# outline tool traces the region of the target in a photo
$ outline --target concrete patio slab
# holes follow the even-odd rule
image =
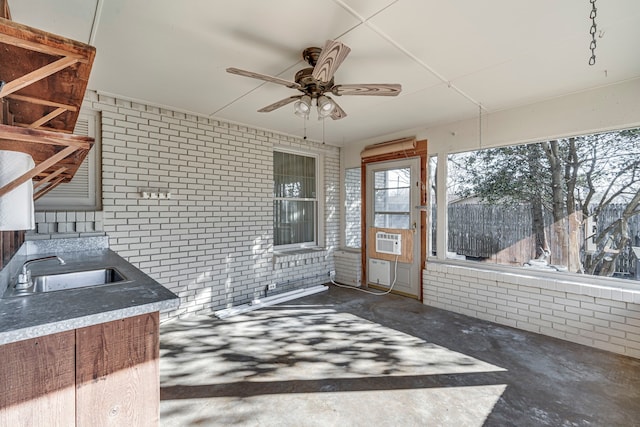
[[[627,426],[640,425],[640,360],[634,359],[428,307],[417,301],[393,295],[375,296],[331,286],[329,291],[222,320],[207,316],[199,316],[165,323],[161,327],[161,426],[168,426],[479,426]]]

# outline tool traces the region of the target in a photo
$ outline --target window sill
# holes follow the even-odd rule
[[[328,252],[326,248],[318,247],[311,247],[307,248],[303,248],[282,250],[274,250],[273,255],[273,262],[278,263],[303,260],[312,258],[323,257],[327,256]]]
[[[359,254],[358,255],[362,253],[362,249],[360,248],[346,247],[342,247],[337,250],[347,253]]]
[[[273,252],[274,257],[285,257],[290,256],[311,254],[312,256],[316,256],[320,252],[326,251],[326,249],[322,247],[305,247],[303,248],[287,249],[277,250],[276,248]]]
[[[427,270],[430,264],[439,271],[459,275],[470,275],[487,280],[499,282],[510,285],[519,285],[589,296],[623,302],[640,304],[640,282],[614,278],[609,278],[571,273],[554,272],[529,268],[522,268],[474,263],[468,261],[444,260],[429,258],[427,262]]]

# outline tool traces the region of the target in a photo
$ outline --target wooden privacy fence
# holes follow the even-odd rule
[[[626,247],[622,249],[620,256],[616,259],[616,274],[623,276],[629,275],[634,276],[636,269],[636,259],[631,248],[633,246],[640,247],[640,215],[636,215],[629,219],[629,243]],[[626,206],[624,205],[610,205],[598,216],[598,233],[620,218]]]
[[[504,264],[521,266],[536,256],[535,237],[532,233],[532,216],[530,207],[526,205],[508,206],[481,204],[453,204],[448,206],[448,250],[475,260]],[[640,215],[636,215],[629,220],[630,243],[622,252],[616,263],[616,272],[622,275],[632,275],[635,270],[635,258],[632,253],[631,246],[640,246]],[[550,264],[564,265],[566,261],[559,258],[562,253],[562,242],[557,237],[553,225],[553,218],[551,212],[544,212],[545,229],[551,255]],[[611,205],[600,214],[596,224],[599,232],[620,218],[625,205]],[[581,256],[584,251],[584,228],[579,226],[578,234]],[[435,227],[432,231],[432,236],[435,236]],[[569,220],[565,232],[569,233],[568,226]]]

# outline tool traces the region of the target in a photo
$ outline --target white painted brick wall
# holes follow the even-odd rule
[[[425,304],[482,319],[586,345],[634,357],[640,358],[640,291],[602,286],[538,277],[529,273],[515,274],[436,262],[427,262],[423,275],[423,299]]]
[[[36,229],[27,232],[27,240],[34,240],[58,238],[90,237],[95,236],[104,236],[103,214],[102,211],[38,211],[35,214]]]
[[[163,315],[163,319],[189,313],[208,312],[244,303],[264,294],[268,283],[280,283],[279,292],[326,282],[333,263],[330,254],[339,242],[339,218],[332,213],[339,211],[339,148],[307,141],[296,137],[278,134],[106,96],[90,93],[82,107],[102,111],[102,147],[103,209],[99,226],[109,235],[111,248],[153,278],[180,296],[181,304],[178,310]],[[273,146],[307,150],[324,155],[325,203],[322,218],[325,228],[325,251],[320,251],[311,258],[301,255],[285,262],[273,256],[272,194],[273,190]],[[141,188],[158,188],[171,190],[172,199],[142,199],[140,193]],[[47,221],[47,232],[64,228],[65,221]]]

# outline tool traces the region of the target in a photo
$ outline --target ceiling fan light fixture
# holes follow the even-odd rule
[[[317,107],[318,119],[323,120],[328,117],[337,120],[345,118],[347,114],[338,104],[329,97],[324,95],[325,92],[338,96],[350,95],[367,96],[396,96],[402,91],[401,84],[334,84],[334,74],[351,50],[349,47],[340,42],[328,39],[323,48],[315,47],[308,47],[303,52],[303,58],[312,68],[304,68],[295,73],[294,81],[287,80],[277,77],[231,67],[226,69],[228,73],[273,83],[297,90],[303,94],[288,97],[262,108],[256,111],[263,113],[270,112],[294,102],[294,112],[297,116],[308,119],[310,114],[312,103]],[[597,0],[591,0],[592,4]]]
[[[307,95],[303,95],[294,105],[294,113],[298,116],[305,118],[308,118],[311,108],[311,97]]]
[[[329,97],[322,95],[317,98],[317,105],[318,115],[323,118],[330,116],[335,109],[336,105]]]

